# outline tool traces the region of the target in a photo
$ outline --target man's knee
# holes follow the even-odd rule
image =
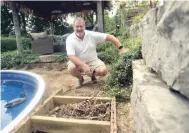
[[[67,70],[71,73],[74,73],[77,69],[76,65],[72,63],[70,63],[67,68],[69,69]]]
[[[107,70],[106,66],[102,66],[98,67],[95,71],[96,71],[96,75],[99,76],[105,76],[107,74]]]
[[[107,72],[107,68],[103,69],[101,72],[101,76],[106,76]]]

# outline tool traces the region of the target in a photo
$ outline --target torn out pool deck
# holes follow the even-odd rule
[[[34,112],[31,116],[28,116],[17,128],[16,126],[14,131],[11,132],[16,133],[32,133],[33,129],[37,130],[42,131],[49,133],[117,133],[116,114],[116,101],[115,97],[111,98],[107,97],[92,97],[64,96],[65,89],[60,89],[51,96],[46,100],[45,100],[43,104],[36,108]],[[55,105],[67,104],[71,104],[80,102],[92,98],[93,98],[100,102],[111,102],[111,110],[110,121],[89,120],[82,119],[66,118],[60,118],[48,116],[44,115],[56,106]]]

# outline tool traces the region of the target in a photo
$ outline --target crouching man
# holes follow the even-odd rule
[[[121,54],[126,52],[126,49],[121,46],[120,41],[112,35],[107,34],[103,33],[85,30],[85,23],[84,19],[79,17],[75,19],[74,24],[74,32],[68,36],[67,40],[66,41],[66,49],[69,60],[68,64],[68,70],[72,76],[76,77],[78,79],[78,83],[75,88],[80,88],[82,85],[84,81],[83,74],[85,74],[91,77],[91,79],[95,84],[96,82],[96,76],[105,76],[107,73],[107,68],[105,64],[97,57],[96,44],[99,43],[106,41],[110,41],[111,42],[119,49]]]

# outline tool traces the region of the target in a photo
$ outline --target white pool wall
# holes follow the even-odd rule
[[[38,87],[37,89],[36,87],[37,91],[35,95],[31,101],[19,115],[11,122],[4,128],[0,131],[0,133],[8,133],[17,128],[22,120],[25,120],[23,119],[32,112],[35,107],[39,104],[44,92],[45,88],[45,83],[43,79],[42,80],[41,76],[37,75],[37,74],[25,71],[11,70],[1,70],[1,72],[5,72],[19,74],[25,74],[36,79],[38,83]]]

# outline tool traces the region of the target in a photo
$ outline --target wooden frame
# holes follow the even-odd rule
[[[63,94],[63,90],[62,89],[58,91],[53,95],[46,100],[45,100],[43,104],[36,109],[33,115],[26,120],[19,128],[14,131],[14,133],[31,133],[33,129],[44,131],[48,133],[76,133],[80,132],[85,133],[117,133],[116,118],[116,101],[115,97],[111,98],[107,97],[88,97],[68,96],[64,96],[59,94]],[[110,121],[86,120],[82,119],[66,118],[59,118],[47,116],[45,114],[56,105],[72,103],[76,103],[90,98],[94,98],[98,101],[107,102],[107,101],[111,101],[111,116]]]

